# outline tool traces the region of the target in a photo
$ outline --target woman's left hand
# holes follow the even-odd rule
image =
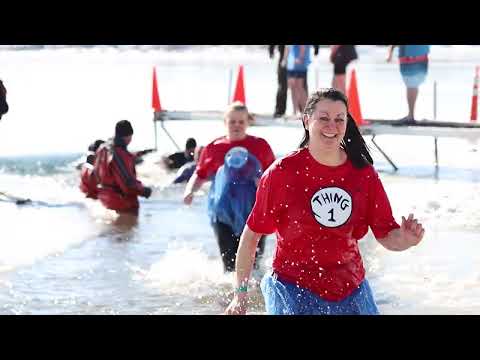
[[[422,239],[424,235],[425,231],[421,223],[419,223],[417,219],[416,220],[411,212],[406,220],[402,215],[402,223],[400,229],[400,236],[404,245],[407,247],[416,246]]]

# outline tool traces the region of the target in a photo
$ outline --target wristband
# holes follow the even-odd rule
[[[248,292],[248,288],[245,284],[244,286],[241,286],[235,289],[234,291],[235,293],[239,293]]]

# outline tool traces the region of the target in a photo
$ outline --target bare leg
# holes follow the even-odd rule
[[[409,119],[414,119],[414,116],[415,106],[418,94],[418,88],[407,88],[407,99],[409,111],[408,116]]]
[[[299,104],[299,110],[302,114],[305,107],[308,95],[305,89],[305,79],[300,78],[299,80],[298,78],[299,85],[298,83],[299,97],[298,96]]]
[[[296,116],[299,113],[303,111],[304,103],[303,103],[305,95],[304,80],[301,78],[297,78],[296,81],[296,105],[297,103],[296,110]],[[306,98],[305,101],[306,103]]]
[[[293,109],[293,112],[295,115],[296,111],[296,103],[297,105],[296,97],[295,80],[295,78],[289,78],[288,81],[288,86],[291,92],[291,97]]]

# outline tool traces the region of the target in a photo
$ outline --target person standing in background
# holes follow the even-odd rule
[[[287,101],[287,93],[288,89],[287,78],[287,72],[286,68],[282,63],[284,55],[285,49],[285,45],[269,45],[269,55],[270,59],[274,58],[275,47],[278,49],[279,57],[277,68],[277,80],[278,84],[277,88],[275,109],[273,116],[275,118],[279,118],[284,116],[286,111]],[[305,74],[305,80],[304,85],[305,91],[308,95],[308,87],[307,74]],[[313,45],[314,51],[314,56],[317,56],[319,52],[319,45]]]
[[[348,65],[351,61],[356,60],[358,56],[354,45],[331,45],[330,61],[334,66],[334,72],[332,82],[332,88],[338,89],[346,95],[346,69]]]
[[[401,120],[406,123],[413,123],[415,120],[414,116],[416,101],[418,96],[419,86],[425,81],[428,70],[428,68],[430,45],[391,45],[388,49],[387,58],[387,62],[391,62],[394,48],[398,46],[399,48],[398,54],[400,66],[400,71],[407,90],[408,115]]]
[[[282,61],[287,69],[287,77],[288,85],[291,91],[291,95],[294,115],[299,116],[303,111],[307,98],[307,93],[305,89],[306,77],[308,71],[308,67],[311,62],[310,55],[311,45],[288,45],[285,49],[284,57]]]

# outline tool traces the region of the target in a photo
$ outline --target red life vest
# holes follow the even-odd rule
[[[98,149],[94,169],[98,179],[99,184],[98,189],[98,198],[105,207],[119,212],[138,213],[139,204],[137,196],[144,193],[144,188],[142,183],[136,179],[135,160],[136,156],[130,153],[125,147],[114,145],[110,142],[103,145]]]
[[[86,163],[82,166],[81,173],[81,179],[79,187],[81,191],[85,194],[87,198],[97,199],[98,193],[97,186],[98,182],[94,172],[93,165]]]

